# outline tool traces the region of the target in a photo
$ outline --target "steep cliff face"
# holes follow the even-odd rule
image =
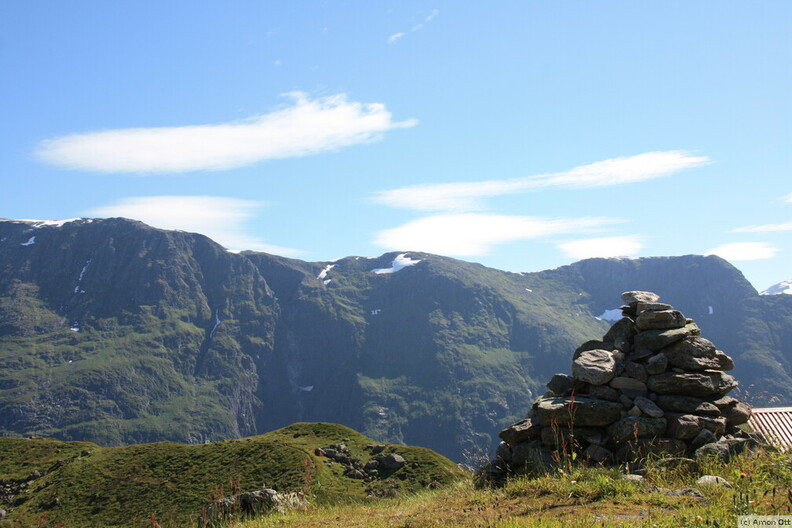
[[[137,222],[115,219],[100,221],[79,221],[56,225],[22,222],[0,222],[2,273],[0,280],[0,329],[4,368],[0,375],[2,394],[0,430],[7,433],[53,434],[67,439],[88,438],[110,444],[167,439],[192,441],[254,433],[258,366],[272,350],[277,312],[274,298],[255,266],[200,235],[154,229]]]
[[[0,434],[36,434],[114,444],[160,440],[199,442],[264,432],[298,421],[330,421],[345,424],[377,439],[427,446],[458,459],[464,449],[492,444],[501,428],[521,418],[526,404],[544,391],[543,379],[568,370],[572,352],[579,343],[602,335],[609,324],[597,317],[618,306],[619,293],[629,290],[653,290],[698,321],[710,339],[736,359],[735,375],[746,385],[753,383],[790,400],[792,296],[759,296],[737,270],[719,258],[694,256],[630,260],[594,259],[539,273],[507,273],[471,263],[424,253],[390,253],[375,259],[350,257],[333,262],[312,263],[254,252],[232,254],[202,235],[158,230],[130,220],[112,219],[52,224],[0,221],[0,428]]]

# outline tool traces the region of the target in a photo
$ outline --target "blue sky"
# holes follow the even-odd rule
[[[716,253],[728,258],[759,290],[792,277],[792,104],[792,3],[787,1],[506,1],[490,3],[449,1],[265,2],[135,2],[6,0],[0,4],[0,184],[0,217],[28,219],[127,216],[156,226],[202,232],[231,249],[255,249],[315,261],[396,250],[440,253],[511,271],[537,271],[592,256],[648,256]]]

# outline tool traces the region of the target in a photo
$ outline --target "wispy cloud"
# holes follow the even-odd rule
[[[706,255],[716,255],[729,261],[746,261],[767,259],[774,258],[780,249],[764,242],[741,242],[722,245],[709,250]]]
[[[618,222],[620,220],[598,217],[568,218],[553,219],[522,216],[494,215],[474,213],[450,214],[428,216],[412,221],[398,227],[381,231],[376,236],[374,243],[386,249],[424,251],[454,256],[479,256],[489,254],[496,245],[513,241],[533,239],[551,235],[587,232]]]
[[[695,156],[685,151],[670,151],[650,152],[634,156],[615,158],[577,167],[565,172],[535,175],[520,178],[439,184],[416,185],[378,192],[372,197],[372,201],[393,207],[423,211],[437,211],[456,212],[481,210],[485,208],[483,198],[534,191],[546,188],[592,188],[638,182],[671,175],[683,170],[708,164],[711,160],[706,156]]]
[[[393,34],[388,37],[388,43],[391,44],[402,38],[406,35],[404,32],[400,32]]]
[[[787,222],[785,223],[776,224],[754,225],[746,226],[738,228],[733,229],[732,232],[751,232],[758,233],[771,232],[775,232],[792,231],[792,222]]]
[[[731,232],[763,233],[792,231],[792,221],[775,224],[751,225],[732,229]],[[792,193],[782,197],[781,200],[788,203],[792,203]]]
[[[614,237],[592,238],[572,241],[558,245],[557,247],[570,258],[578,259],[591,258],[623,257],[636,255],[644,246],[641,236],[616,236]]]
[[[404,37],[408,33],[413,33],[421,30],[425,28],[425,25],[435,19],[439,14],[439,10],[433,8],[432,12],[419,23],[414,25],[408,30],[405,32],[398,32],[393,34],[389,36],[387,40],[388,44],[392,44]]]
[[[295,99],[293,105],[262,115],[254,116],[244,120],[220,124],[170,127],[121,129],[74,134],[41,141],[35,151],[40,160],[67,168],[109,173],[175,173],[238,168],[266,160],[304,156],[377,140],[388,130],[413,126],[418,122],[411,120],[396,122],[383,104],[352,102],[343,94],[309,100],[302,92],[288,94]]]
[[[304,252],[295,249],[268,244],[261,240],[246,234],[246,222],[255,216],[265,205],[260,202],[234,198],[211,196],[151,196],[123,198],[114,204],[95,208],[86,212],[87,216],[106,217],[122,217],[139,220],[154,227],[200,233],[205,235],[231,250],[254,250],[289,256],[296,256]]]

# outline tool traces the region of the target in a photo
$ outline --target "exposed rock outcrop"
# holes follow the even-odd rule
[[[726,457],[745,448],[751,442],[737,426],[748,421],[751,408],[726,394],[738,385],[736,379],[725,372],[735,367],[732,359],[703,337],[696,323],[669,305],[658,302],[660,297],[652,292],[631,291],[623,293],[622,319],[616,322],[602,339],[585,342],[573,354],[572,375],[556,374],[547,385],[549,390],[534,403],[526,418],[502,431],[499,435],[503,441],[497,452],[497,459],[489,466],[493,472],[556,461],[565,455],[575,454],[594,463],[609,464],[633,461],[651,453],[669,456],[702,456],[709,454]]]

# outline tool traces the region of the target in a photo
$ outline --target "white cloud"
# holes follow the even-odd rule
[[[342,94],[310,100],[303,92],[289,94],[295,100],[293,105],[270,113],[224,124],[149,128],[133,128],[74,134],[41,141],[35,153],[43,161],[68,168],[110,173],[175,173],[193,171],[230,169],[249,165],[265,160],[303,156],[377,140],[386,130],[415,126],[416,120],[394,122],[390,113],[383,104],[351,102]]]
[[[774,258],[780,249],[764,242],[742,242],[736,243],[725,244],[709,250],[706,255],[716,255],[729,261],[747,261]]]
[[[405,32],[400,32],[393,34],[388,37],[388,43],[391,44],[404,37],[405,36]]]
[[[595,238],[576,240],[558,245],[558,248],[569,257],[577,259],[592,258],[603,258],[614,257],[633,256],[639,252],[644,246],[641,237],[635,236],[618,236],[614,237]]]
[[[429,216],[412,221],[398,227],[381,231],[377,234],[374,243],[381,247],[394,250],[405,250],[422,251],[453,256],[479,256],[489,254],[495,245],[518,240],[532,239],[555,234],[585,232],[620,221],[607,218],[568,218],[552,219],[531,217],[467,213]]]
[[[521,178],[426,185],[417,185],[378,192],[372,197],[373,201],[393,207],[425,211],[444,211],[455,212],[481,210],[485,208],[482,199],[487,197],[533,191],[544,188],[589,188],[639,182],[670,175],[683,170],[708,164],[710,160],[705,156],[694,156],[684,151],[660,151],[625,157],[619,157],[577,167],[565,172],[535,175]]]
[[[152,196],[148,197],[131,197],[120,200],[115,204],[96,208],[86,212],[88,216],[107,217],[123,217],[138,220],[157,228],[178,230],[200,233],[207,236],[230,250],[253,250],[285,255],[295,256],[303,252],[295,249],[271,245],[245,233],[245,222],[254,216],[265,205],[261,202],[232,198],[212,196]]]
[[[439,10],[433,8],[432,12],[419,23],[412,26],[407,32],[412,33],[419,31],[425,28],[425,25],[435,19],[439,14]],[[406,32],[399,32],[389,36],[387,40],[388,44],[393,44],[398,40],[406,36]]]
[[[766,232],[773,232],[792,231],[792,222],[785,222],[787,223],[776,224],[754,225],[737,228],[733,229],[732,232],[753,232],[757,233]]]
[[[786,223],[757,225],[751,225],[733,229],[730,232],[743,232],[756,233],[777,232],[792,231],[792,222],[784,222]],[[782,197],[781,200],[788,203],[792,203],[792,193]]]

